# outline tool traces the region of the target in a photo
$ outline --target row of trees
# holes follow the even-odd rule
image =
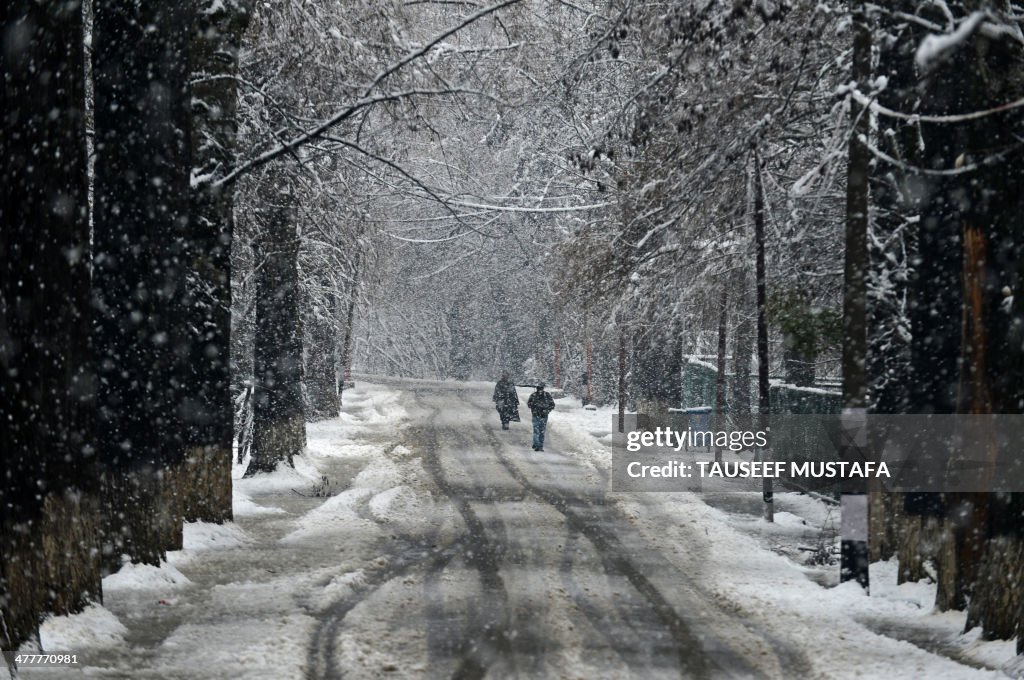
[[[228,363],[231,188],[192,182],[193,167],[227,168],[234,162],[234,68],[248,9],[238,4],[218,4],[201,13],[188,3],[108,4],[6,2],[0,22],[3,31],[2,234],[0,258],[5,262],[2,341],[5,478],[0,492],[3,508],[0,559],[3,625],[0,645],[9,650],[34,632],[42,612],[67,613],[100,596],[100,574],[120,565],[122,557],[157,564],[167,550],[181,546],[182,520],[222,521],[231,518],[230,464],[232,417]],[[217,87],[191,89],[192,77],[209,72],[222,76]]]
[[[821,361],[841,346],[845,406],[885,413],[1020,413],[1024,405],[1022,316],[1018,294],[1021,272],[1020,140],[1024,49],[1019,16],[1007,5],[991,2],[852,4],[743,3],[623,7],[614,22],[614,50],[633,67],[632,96],[577,164],[616,194],[619,213],[589,224],[564,246],[572,302],[591,301],[634,345],[631,391],[645,410],[678,404],[680,354],[716,355],[722,379],[728,354],[740,393],[751,390],[752,354],[756,354],[763,407],[769,363],[790,382],[810,384]],[[937,569],[939,609],[969,609],[968,628],[979,626],[987,638],[1020,635],[1021,505],[1017,494],[872,495],[871,544],[875,559],[899,555],[902,579],[926,578],[929,563]]]
[[[6,2],[0,12],[0,80],[4,104],[0,133],[0,257],[5,265],[0,331],[3,480],[0,484],[0,648],[13,649],[33,634],[43,614],[72,612],[100,595],[100,577],[126,560],[158,564],[168,550],[181,547],[182,522],[230,520],[232,451],[249,457],[247,474],[273,469],[303,449],[305,420],[338,414],[338,375],[349,362],[359,291],[380,258],[370,217],[379,198],[407,196],[417,181],[394,157],[403,147],[398,129],[417,119],[426,100],[479,97],[486,88],[473,80],[494,28],[475,28],[511,1],[455,16],[436,9],[379,8],[375,2],[338,7],[291,1],[205,0],[184,3],[36,2]],[[433,69],[427,58],[463,41],[468,46],[450,69]]]

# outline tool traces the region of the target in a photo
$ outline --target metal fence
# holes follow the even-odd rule
[[[827,387],[801,387],[774,381],[769,389],[770,413],[817,414],[839,414],[842,407],[841,392]],[[682,408],[712,407],[716,406],[717,388],[717,370],[713,365],[698,359],[690,359],[684,365],[682,373]],[[728,375],[726,382],[725,413],[736,413],[737,399],[731,388],[733,383],[732,376]],[[751,375],[752,397],[752,407],[756,407],[756,377]]]

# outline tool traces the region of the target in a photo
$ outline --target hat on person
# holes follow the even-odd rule
[[[539,390],[544,388],[545,387],[545,383],[543,382],[539,382],[537,385],[537,389]]]

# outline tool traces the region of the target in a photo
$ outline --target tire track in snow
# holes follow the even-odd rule
[[[341,598],[327,607],[319,616],[320,620],[314,630],[307,656],[308,677],[312,680],[338,680],[345,675],[338,665],[336,643],[348,613],[371,596],[387,583],[408,573],[421,565],[427,564],[428,570],[441,571],[461,551],[466,549],[466,537],[461,537],[450,544],[443,546],[432,545],[429,540],[408,545],[393,557],[386,568],[369,574],[364,585],[351,595]]]
[[[667,629],[675,644],[681,677],[703,679],[725,674],[725,670],[702,653],[701,640],[652,582],[638,569],[626,555],[617,538],[600,527],[598,514],[592,504],[581,499],[570,499],[558,493],[533,484],[504,454],[501,443],[491,432],[490,439],[495,455],[511,476],[531,494],[550,505],[563,515],[571,529],[587,538],[593,545],[604,565],[606,572],[619,574],[625,577],[637,592],[646,599],[652,610]],[[747,669],[747,678],[756,676],[752,669]]]
[[[503,453],[501,441],[492,435],[491,439],[495,454],[512,477],[522,484],[527,492],[545,501],[565,516],[571,531],[575,531],[587,538],[604,560],[609,573],[619,573],[626,577],[634,588],[649,601],[672,634],[683,662],[682,677],[714,678],[723,677],[742,677],[746,678],[767,677],[764,672],[754,668],[743,658],[731,653],[719,657],[726,663],[725,667],[703,655],[699,661],[684,655],[687,650],[701,651],[700,636],[689,632],[689,626],[677,613],[672,605],[627,557],[627,553],[613,533],[602,528],[599,508],[609,513],[613,510],[604,503],[604,493],[569,496],[535,484]],[[801,651],[792,649],[769,631],[757,629],[749,622],[737,620],[732,624],[741,626],[749,633],[766,641],[779,663],[779,667],[796,676],[810,675],[811,667]],[[690,661],[696,661],[696,666],[689,666]]]
[[[639,670],[639,665],[636,661],[642,650],[649,646],[642,630],[638,630],[629,612],[624,611],[622,607],[614,605],[604,610],[594,599],[585,592],[585,588],[576,576],[576,557],[581,552],[580,545],[581,534],[570,526],[565,539],[563,556],[559,565],[562,582],[573,602],[589,621],[596,632],[633,673]],[[609,625],[608,619],[611,613],[617,616],[622,625]],[[614,586],[608,577],[609,592],[614,593]]]
[[[424,466],[436,485],[452,502],[463,519],[468,531],[467,548],[464,559],[478,571],[484,598],[488,607],[481,622],[479,634],[461,642],[463,658],[452,676],[453,680],[476,680],[483,677],[491,665],[502,658],[512,664],[509,597],[498,565],[505,552],[502,545],[491,540],[484,524],[473,510],[469,500],[459,492],[459,488],[448,483],[440,462],[438,437],[436,428],[412,428],[424,452]]]

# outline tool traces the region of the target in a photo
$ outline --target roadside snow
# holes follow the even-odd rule
[[[261,505],[253,501],[251,497],[240,489],[237,480],[234,484],[233,495],[233,513],[236,519],[244,517],[251,517],[263,515],[285,514],[284,510],[275,506],[267,506]]]
[[[171,552],[159,567],[128,563],[102,581],[106,607],[92,605],[79,615],[49,618],[41,627],[41,642],[47,650],[81,652],[103,647],[103,654],[84,654],[83,674],[92,677],[138,677],[218,680],[222,678],[297,678],[306,676],[309,643],[316,623],[314,614],[357,592],[367,584],[366,570],[382,569],[380,543],[405,530],[425,531],[434,521],[445,525],[447,513],[438,509],[429,491],[428,477],[416,455],[396,442],[407,415],[398,389],[362,382],[345,393],[344,413],[337,419],[307,425],[307,449],[294,459],[294,468],[282,464],[276,472],[244,479],[245,466],[233,466],[233,509],[237,523],[187,523],[183,529],[183,549]],[[27,677],[64,677],[61,670],[25,671]],[[312,493],[326,475],[330,477],[326,498]]]
[[[293,457],[294,468],[282,463],[273,473],[266,473],[247,478],[243,476],[245,470],[243,466],[236,465],[233,471],[233,480],[234,488],[238,490],[242,496],[250,498],[257,495],[288,492],[292,489],[308,486],[319,477],[318,470],[306,456],[301,455]]]
[[[248,540],[245,533],[237,524],[231,523],[220,524],[201,522],[190,522],[183,525],[183,552],[191,553],[210,550],[221,550],[237,548],[243,546]]]
[[[116,646],[124,643],[124,637],[129,632],[116,616],[99,604],[91,604],[80,613],[68,616],[56,616],[48,618],[40,626],[40,639],[42,651],[53,652],[79,652]]]
[[[752,625],[791,646],[805,650],[816,676],[840,679],[890,677],[897,668],[900,676],[947,680],[1020,677],[1014,641],[983,642],[976,631],[963,635],[965,612],[934,612],[935,584],[923,583],[896,584],[897,566],[894,561],[871,565],[871,596],[854,583],[838,584],[838,564],[806,564],[816,543],[827,547],[838,541],[839,508],[807,494],[775,491],[775,523],[761,519],[761,492],[705,482],[701,492],[682,493],[610,494],[641,535],[679,562],[680,573],[705,573],[719,576],[698,584],[727,610],[741,613]],[[586,411],[575,400],[561,399],[551,419],[551,437],[558,450],[607,477],[611,466],[611,432],[617,412],[608,406]],[[706,548],[691,556],[695,530]]]
[[[104,578],[102,584],[104,592],[123,590],[164,590],[178,588],[189,585],[191,581],[174,566],[165,562],[160,567],[144,564],[125,563],[120,570]]]

